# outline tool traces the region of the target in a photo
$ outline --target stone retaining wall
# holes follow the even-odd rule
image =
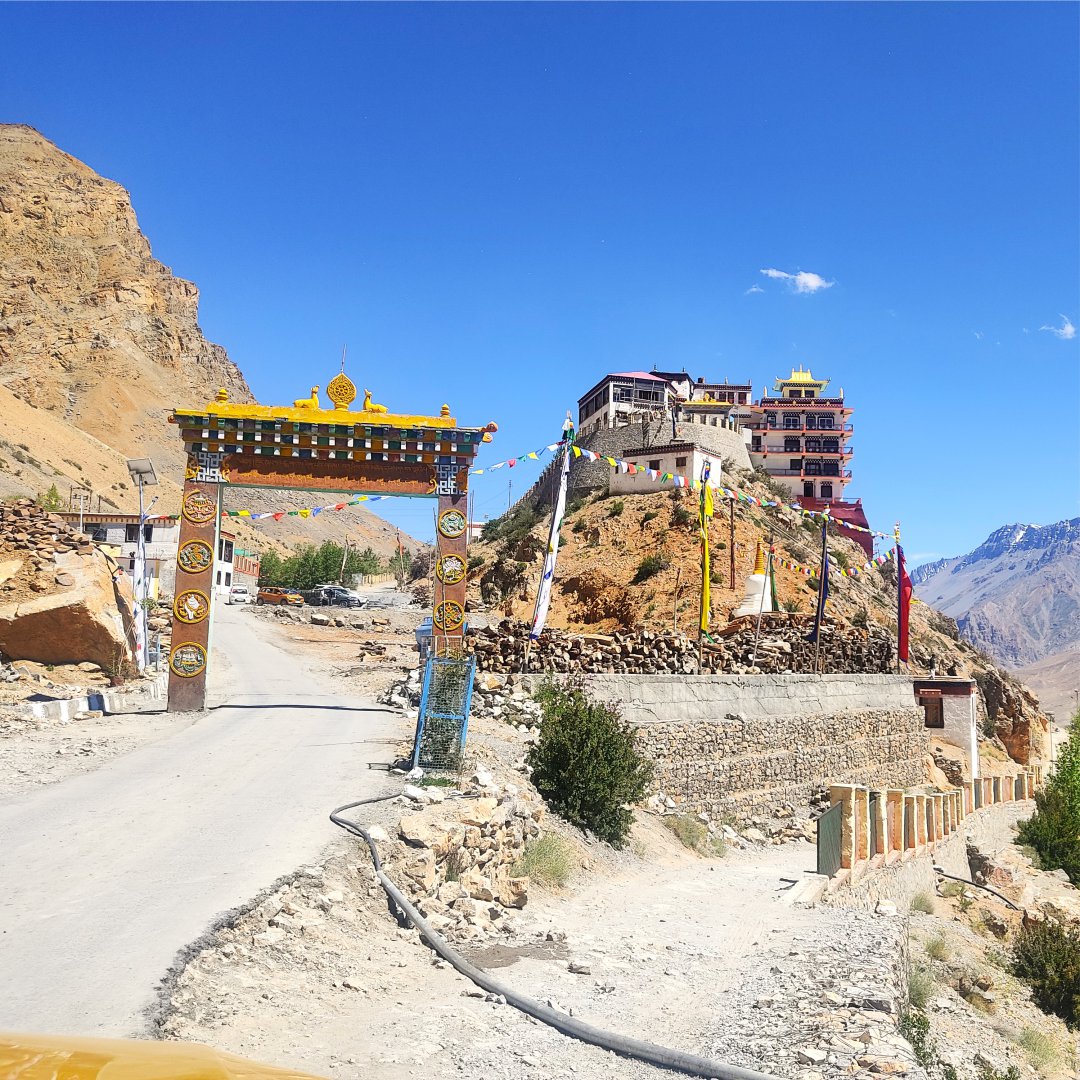
[[[922,710],[915,706],[909,678],[896,676],[704,676],[698,677],[593,675],[585,678],[586,686],[595,696],[618,703],[625,719],[638,728],[641,748],[655,763],[658,791],[688,812],[743,818],[808,804],[823,787],[844,782],[903,787],[923,783],[929,745]]]

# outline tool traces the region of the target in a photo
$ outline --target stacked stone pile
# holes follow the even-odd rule
[[[70,552],[86,557],[93,557],[95,550],[92,541],[55,515],[46,511],[29,499],[21,499],[10,505],[0,507],[0,590],[10,593],[16,589],[18,580],[22,580],[29,589],[36,593],[47,593],[58,587],[68,587],[77,583],[72,573],[56,568],[56,556]]]
[[[476,940],[511,929],[506,912],[526,906],[529,878],[514,871],[528,841],[539,836],[544,807],[537,794],[526,788],[496,782],[488,771],[480,769],[465,788],[465,797],[448,796],[444,788],[406,786],[405,795],[413,802],[413,811],[400,819],[394,835],[376,826],[371,831],[387,874],[410,894],[434,929],[459,940]]]
[[[479,671],[506,674],[528,670],[561,673],[692,674],[698,671],[697,642],[681,634],[665,634],[644,630],[605,634],[574,634],[559,630],[545,630],[538,641],[532,643],[526,669],[527,626],[505,620],[497,626],[478,630],[470,636]],[[756,619],[745,618],[731,625],[717,640],[704,646],[703,671],[714,674],[772,674],[814,671],[815,645],[805,640],[811,626],[808,617],[775,614],[763,617],[759,635]],[[886,673],[892,670],[893,646],[887,632],[878,627],[866,628],[847,627],[828,621],[821,627],[820,670],[824,673]]]

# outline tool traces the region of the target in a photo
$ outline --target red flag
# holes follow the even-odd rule
[[[909,613],[913,589],[911,580],[906,570],[902,548],[897,544],[898,584],[898,657],[900,661],[907,662],[909,655]]]

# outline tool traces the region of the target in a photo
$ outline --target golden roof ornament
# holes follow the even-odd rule
[[[326,394],[333,403],[336,410],[347,410],[357,396],[357,390],[355,385],[342,371],[331,380],[326,389]]]

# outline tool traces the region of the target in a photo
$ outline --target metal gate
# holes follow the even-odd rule
[[[412,761],[414,768],[455,770],[461,766],[466,740],[476,661],[474,657],[458,658],[431,658],[426,663]]]
[[[817,873],[831,878],[841,867],[842,835],[842,819],[843,803],[838,803],[817,818]]]
[[[870,831],[867,859],[873,859],[879,850],[880,835],[879,802],[880,796],[876,793],[871,793],[869,797]]]

